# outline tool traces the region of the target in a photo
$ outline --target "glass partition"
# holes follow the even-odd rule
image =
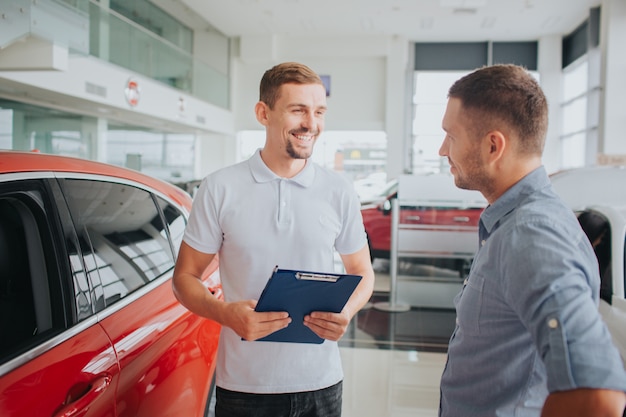
[[[90,2],[89,12],[90,16],[90,54],[164,83],[172,87],[186,92],[198,98],[223,108],[229,109],[229,81],[228,74],[219,70],[214,66],[195,57],[188,51],[190,42],[184,42],[182,46],[177,45],[117,13],[103,8],[98,3]],[[228,44],[228,37],[220,35],[221,42]],[[215,57],[221,61],[228,57]]]
[[[131,8],[140,3],[132,2],[119,10],[127,13],[135,12],[139,13],[133,20],[92,0],[41,0],[34,2],[27,0],[15,0],[23,11],[21,19],[1,33],[6,39],[35,36],[60,45],[66,45],[73,54],[88,54],[151,78],[222,108],[229,109],[229,77],[228,72],[229,38],[212,29],[212,41],[216,45],[193,45],[193,31],[147,1],[140,2],[145,6],[136,10]],[[150,16],[159,16],[158,22],[153,22]],[[145,28],[140,24],[146,22],[153,23]],[[127,3],[115,2],[122,5]]]

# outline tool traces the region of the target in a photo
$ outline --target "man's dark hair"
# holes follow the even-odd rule
[[[286,62],[277,65],[266,71],[263,76],[260,83],[260,101],[264,102],[271,110],[279,97],[279,91],[281,86],[288,83],[301,84],[317,84],[324,85],[318,74],[305,65],[294,62]]]
[[[527,70],[517,65],[506,64],[483,67],[463,77],[455,82],[449,90],[448,97],[461,99],[462,107],[470,121],[472,133],[478,136],[486,134],[491,130],[499,128],[497,123],[503,123],[519,137],[518,150],[526,154],[542,154],[548,122],[548,107],[546,98],[539,84]]]

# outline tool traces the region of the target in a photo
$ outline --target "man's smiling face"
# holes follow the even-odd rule
[[[277,101],[272,109],[267,109],[267,122],[268,138],[273,141],[282,141],[280,145],[292,159],[306,159],[311,156],[315,142],[324,128],[324,118],[327,107],[326,100],[326,94],[324,86],[319,84],[300,84],[288,83],[281,86]]]

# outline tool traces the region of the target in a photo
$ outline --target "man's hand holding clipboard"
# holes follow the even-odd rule
[[[290,324],[286,327],[258,340],[263,341],[302,343],[323,343],[324,339],[336,340],[334,336],[343,332],[333,328],[337,322],[337,314],[341,313],[346,303],[363,277],[357,275],[326,273],[280,269],[276,267],[260,297],[255,309],[256,312],[287,311],[292,320]],[[347,316],[346,321],[351,320]]]

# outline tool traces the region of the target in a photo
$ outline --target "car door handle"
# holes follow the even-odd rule
[[[452,219],[456,222],[461,222],[468,223],[470,220],[470,218],[466,216],[456,216]]]
[[[84,415],[89,409],[89,407],[97,397],[101,395],[111,383],[112,379],[110,375],[103,375],[92,381],[87,391],[81,396],[71,403],[67,404],[56,413],[55,412],[54,417],[78,417]]]
[[[413,216],[407,216],[406,215],[405,220],[417,221],[421,220],[421,217],[417,215]]]

